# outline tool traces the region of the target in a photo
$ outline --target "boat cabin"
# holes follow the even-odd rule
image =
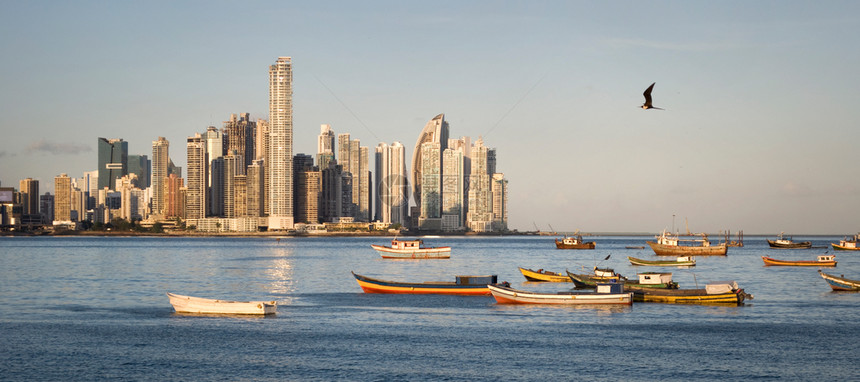
[[[827,262],[834,261],[835,259],[835,255],[821,255],[817,257],[817,261],[822,262]]]
[[[578,235],[574,237],[570,237],[566,236],[562,239],[562,243],[566,245],[577,245],[582,243],[582,236]]]
[[[614,269],[608,268],[599,268],[595,267],[594,270],[595,276],[600,277],[614,277],[618,275],[614,272]]]
[[[618,294],[624,292],[624,283],[619,283],[612,282],[608,283],[598,283],[596,287],[596,293],[603,293]]]
[[[729,293],[734,291],[738,289],[738,284],[734,281],[722,281],[718,282],[712,282],[706,285],[706,294],[718,294]]]
[[[657,284],[668,284],[672,282],[672,273],[648,272],[643,273],[638,274],[640,284],[656,285]]]
[[[680,256],[682,257],[677,257],[676,261],[679,262],[688,262],[693,261],[693,260],[691,256]]]
[[[842,247],[853,249],[857,248],[857,242],[859,237],[860,239],[860,234],[856,234],[851,240],[844,239],[840,240],[840,244],[838,244]]]
[[[421,239],[413,240],[401,240],[393,239],[391,243],[391,249],[420,249],[423,243]]]

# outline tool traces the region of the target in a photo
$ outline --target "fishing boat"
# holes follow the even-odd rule
[[[594,241],[587,242],[583,241],[582,236],[578,234],[574,236],[566,236],[560,240],[555,238],[556,249],[595,249],[596,245]]]
[[[423,241],[419,239],[415,240],[399,240],[396,238],[391,241],[391,246],[377,245],[373,244],[370,246],[380,253],[383,259],[450,259],[451,247],[446,246],[442,247],[423,247]]]
[[[784,232],[781,232],[778,236],[776,240],[766,239],[768,243],[771,248],[788,249],[804,249],[811,248],[812,245],[810,241],[798,242],[794,242],[791,237],[785,238],[784,236]]]
[[[743,289],[739,288],[736,282],[732,281],[708,283],[705,288],[697,289],[638,289],[633,291],[635,302],[652,302],[682,304],[717,304],[740,305],[747,299],[753,299],[753,295],[745,293]]]
[[[527,281],[538,282],[571,282],[571,280],[568,276],[564,274],[547,271],[540,269],[536,271],[535,270],[518,267],[520,271],[526,279]]]
[[[588,288],[594,288],[601,283],[612,282],[625,284],[625,288],[653,288],[678,289],[678,284],[672,281],[672,273],[647,272],[638,274],[638,280],[628,280],[627,278],[616,273],[610,269],[599,270],[595,267],[595,274],[575,274],[568,271],[566,272],[577,289]]]
[[[850,241],[847,238],[840,240],[840,244],[830,243],[834,250],[843,250],[847,251],[860,250],[860,247],[857,246],[858,240],[860,238],[860,234],[856,234]]]
[[[216,314],[267,315],[276,313],[277,309],[277,301],[232,301],[194,297],[175,294],[167,292],[171,304],[177,313],[195,313]]]
[[[687,234],[692,238],[683,239],[664,230],[660,235],[656,236],[656,242],[648,241],[646,242],[658,256],[694,256],[717,255],[727,255],[727,247],[725,243],[721,243],[713,246],[705,233],[695,234]],[[695,238],[700,235],[702,238]]]
[[[860,290],[860,281],[848,279],[844,278],[844,275],[837,276],[828,274],[818,270],[821,276],[831,287],[833,291],[856,291]]]
[[[765,266],[831,266],[836,266],[837,262],[834,255],[821,255],[817,256],[817,260],[796,261],[775,259],[765,256],[761,256]]]
[[[574,292],[568,291],[552,293],[546,293],[518,290],[506,286],[496,285],[489,285],[488,288],[498,304],[541,304],[576,305],[619,304],[628,305],[632,304],[632,293],[623,291],[623,285],[619,284],[600,284],[595,292]]]
[[[684,256],[678,257],[674,260],[646,260],[628,256],[628,259],[632,265],[645,266],[696,266],[696,261],[692,257],[688,256]]]
[[[455,281],[451,282],[438,281],[430,282],[409,282],[389,281],[372,278],[352,273],[359,285],[365,293],[404,294],[439,294],[462,295],[486,295],[490,294],[487,285],[497,283],[497,275],[473,276],[455,276]]]

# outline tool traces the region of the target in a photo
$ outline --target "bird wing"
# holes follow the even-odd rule
[[[650,106],[651,106],[652,102],[651,93],[655,83],[652,83],[644,92],[643,94],[645,98],[645,105]]]

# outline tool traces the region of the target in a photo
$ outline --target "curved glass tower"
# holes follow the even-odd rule
[[[412,177],[411,182],[413,198],[417,206],[421,206],[423,166],[424,159],[422,153],[422,145],[426,143],[434,143],[439,145],[439,150],[431,150],[439,156],[434,162],[439,163],[441,167],[441,154],[447,147],[449,132],[449,125],[444,119],[444,114],[439,114],[427,123],[420,134],[415,146],[413,153],[411,172]],[[441,169],[436,173],[441,173]]]

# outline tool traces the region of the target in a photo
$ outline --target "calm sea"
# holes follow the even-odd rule
[[[526,283],[517,266],[559,271],[608,266],[628,276],[662,268],[630,266],[625,256],[653,258],[651,251],[624,248],[643,244],[649,237],[595,237],[598,249],[590,251],[555,250],[551,237],[459,237],[425,238],[426,244],[453,246],[451,260],[382,260],[369,244],[387,242],[387,238],[187,238],[3,237],[0,247],[0,380],[429,380],[682,380],[801,380],[860,379],[856,358],[860,351],[860,293],[833,293],[814,268],[763,266],[760,255],[789,259],[813,259],[841,237],[810,237],[817,250],[770,250],[763,237],[748,237],[744,248],[730,248],[728,256],[698,258],[696,268],[671,270],[683,288],[720,280],[735,280],[756,298],[741,307],[694,306],[638,303],[628,307],[565,307],[497,305],[491,297],[364,295],[349,271],[385,279],[412,281],[452,280],[456,274],[496,274],[521,289],[560,291],[573,285],[558,283]],[[278,300],[278,314],[269,318],[176,315],[165,296],[165,292],[226,299]],[[860,254],[839,252],[837,266],[826,271],[860,280]]]

